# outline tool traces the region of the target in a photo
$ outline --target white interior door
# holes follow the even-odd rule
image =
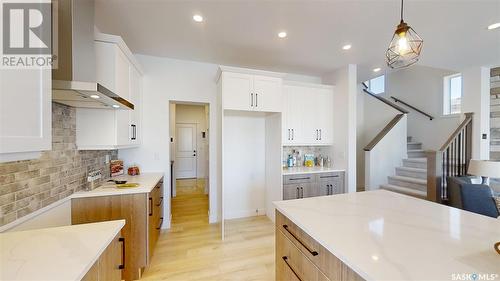
[[[175,169],[176,179],[189,178],[197,178],[197,153],[196,124],[176,124],[176,152]]]

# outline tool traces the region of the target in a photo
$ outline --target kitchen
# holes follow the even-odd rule
[[[58,30],[53,50],[57,50],[57,67],[32,69],[1,69],[0,184],[1,280],[8,280],[125,280],[191,279],[217,280],[247,276],[259,280],[294,280],[293,273],[285,268],[287,260],[275,260],[275,243],[282,243],[281,234],[303,252],[293,235],[297,233],[313,236],[311,245],[324,247],[320,251],[338,254],[338,250],[324,232],[335,231],[300,210],[317,208],[330,204],[335,207],[344,206],[348,216],[364,216],[360,210],[349,209],[349,202],[367,199],[352,198],[356,192],[356,113],[358,89],[357,66],[348,63],[321,77],[249,63],[234,64],[227,60],[202,62],[137,52],[138,41],[142,41],[135,26],[116,27],[116,20],[110,19],[113,9],[138,9],[147,15],[137,2],[126,8],[104,1],[59,0],[53,14]],[[172,136],[171,103],[206,106],[206,129],[195,132],[197,138],[206,137],[206,160],[205,191],[201,197],[208,210],[189,210],[203,213],[203,222],[189,222],[189,213],[181,224],[173,218],[176,196],[171,188],[177,180],[169,165],[175,158],[170,146],[179,136]],[[351,269],[347,275],[337,276],[339,280],[400,278],[369,270],[373,266],[358,256],[337,256]],[[199,33],[208,28],[210,22],[188,5],[181,21]],[[486,231],[482,237],[488,241],[498,234],[491,221],[480,220]],[[346,222],[328,214],[342,209],[332,209],[317,217],[341,224]],[[322,272],[333,280],[321,263],[312,267],[317,280]],[[489,263],[496,257],[488,256],[481,260],[489,264],[481,269],[494,271]],[[414,209],[427,208],[425,204],[407,201]],[[286,34],[273,39],[277,45],[285,43]],[[298,256],[293,247],[282,246],[292,252],[289,260]],[[310,279],[308,267],[304,266],[305,281]],[[339,251],[347,254],[354,249],[346,246]],[[305,262],[317,262],[306,254]],[[220,262],[216,269],[207,261]],[[440,212],[444,215],[447,211],[434,209],[428,212]],[[123,28],[131,32],[112,32]],[[354,222],[354,230],[363,228]],[[470,217],[470,224],[479,221]],[[144,5],[154,8],[154,2]],[[187,242],[188,234],[195,237]],[[279,277],[283,272],[290,278]],[[355,260],[355,265],[344,260]]]

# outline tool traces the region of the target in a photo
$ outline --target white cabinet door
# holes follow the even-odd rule
[[[328,89],[322,89],[318,92],[319,98],[319,113],[320,117],[319,130],[320,130],[319,135],[319,143],[324,144],[332,144],[333,140],[333,94],[332,90]]]
[[[319,120],[318,111],[318,102],[317,89],[309,87],[298,87],[300,93],[298,97],[301,108],[301,118],[303,121],[303,127],[302,132],[303,136],[301,142],[303,144],[316,144],[319,137],[318,124]]]
[[[115,80],[116,90],[115,94],[117,94],[124,99],[129,100],[130,96],[130,63],[128,59],[118,46],[114,45],[115,53]]]
[[[222,85],[223,105],[223,109],[238,110],[243,110],[248,111],[253,110],[254,104],[252,89],[253,89],[253,76],[246,74],[224,72],[222,75]]]
[[[303,96],[304,96],[302,89],[300,87],[290,86],[285,86],[284,89],[286,97],[286,106],[284,115],[286,116],[283,135],[284,135],[284,143],[289,145],[296,144],[300,144],[304,142],[304,128],[303,124],[304,120]]]
[[[282,112],[282,79],[273,77],[259,76],[255,75],[253,82],[254,106],[254,110],[264,112]]]
[[[131,113],[130,124],[130,138],[132,144],[141,144],[141,132],[142,128],[141,124],[142,104],[142,79],[140,74],[133,65],[130,68],[130,100],[134,105],[134,109]]]
[[[50,69],[27,69],[23,70],[15,69],[0,69],[0,153],[38,152],[51,149],[52,132],[51,127],[52,112],[51,101],[52,81]]]

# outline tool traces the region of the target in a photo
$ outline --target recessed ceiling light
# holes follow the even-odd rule
[[[351,49],[352,46],[349,44],[345,45],[341,48],[344,50],[348,50]]]
[[[382,69],[380,68],[375,68],[374,67],[373,72],[378,72]]]
[[[278,34],[279,39],[280,38],[286,38],[287,37],[287,33],[284,31],[280,32]]]
[[[500,27],[500,22],[496,23],[495,23],[488,26],[488,30],[491,30],[496,29]]]
[[[95,95],[90,95],[91,98],[95,99],[99,99],[100,97],[101,96],[97,95],[93,94]]]
[[[119,108],[121,106],[116,105],[112,105],[113,108]]]
[[[196,22],[203,22],[203,17],[201,15],[197,14],[193,15],[193,20]]]

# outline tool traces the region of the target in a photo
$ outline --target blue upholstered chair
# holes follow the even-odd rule
[[[450,206],[456,207],[465,210],[484,215],[496,218],[500,215],[494,200],[491,188],[487,185],[473,184],[470,177],[451,177],[447,179],[448,185],[448,197]]]

